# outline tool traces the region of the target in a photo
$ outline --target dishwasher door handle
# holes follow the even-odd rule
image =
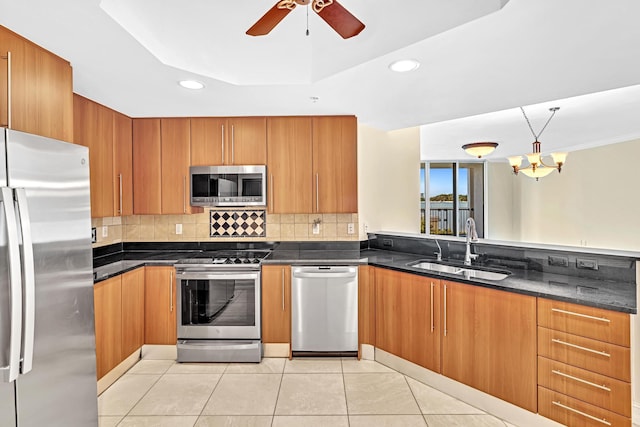
[[[356,277],[356,272],[345,272],[317,271],[319,272],[308,272],[302,273],[298,272],[294,273],[292,277],[295,279],[298,278],[352,278]]]

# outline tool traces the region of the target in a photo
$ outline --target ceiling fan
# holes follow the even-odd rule
[[[298,5],[304,6],[311,4],[312,9],[343,38],[346,39],[358,35],[366,26],[335,0],[280,0],[259,19],[245,34],[255,36],[260,36],[268,34],[286,15]]]

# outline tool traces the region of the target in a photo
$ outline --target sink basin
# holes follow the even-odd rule
[[[468,266],[459,266],[437,263],[428,261],[420,260],[408,264],[408,266],[415,268],[463,276],[468,279],[478,279],[496,281],[503,280],[511,274],[509,271],[501,270],[492,270],[475,268]]]

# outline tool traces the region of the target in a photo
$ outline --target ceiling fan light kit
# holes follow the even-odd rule
[[[313,11],[317,14],[343,38],[346,39],[357,36],[366,26],[335,0],[280,0],[255,23],[245,34],[255,36],[261,36],[266,35],[286,17],[297,5],[306,6],[310,4]]]

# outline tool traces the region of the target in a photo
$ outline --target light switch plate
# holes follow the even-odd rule
[[[176,224],[175,233],[177,235],[181,235],[182,233],[182,224]]]
[[[320,224],[318,223],[314,223],[312,227],[312,234],[316,235],[319,234],[320,234]]]

